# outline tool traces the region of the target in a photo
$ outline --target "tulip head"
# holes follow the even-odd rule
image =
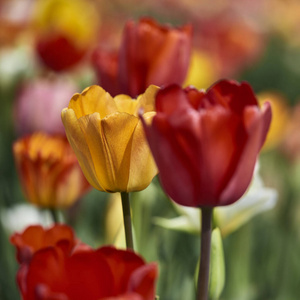
[[[29,82],[24,82],[16,98],[14,109],[14,115],[16,131],[19,135],[32,134],[33,132],[40,131],[51,134],[65,134],[64,128],[60,116],[61,111],[68,103],[68,99],[75,93],[77,88],[76,84],[68,80],[63,76],[49,79],[45,78],[39,78]],[[44,118],[46,114],[48,118]]]
[[[43,64],[53,71],[64,71],[78,64],[83,58],[93,44],[95,39],[99,20],[94,5],[90,2],[79,0],[40,0],[36,2],[33,18],[34,25],[37,33],[36,40],[36,51]]]
[[[138,22],[130,21],[126,23],[119,52],[118,54],[114,53],[109,54],[101,49],[97,49],[94,56],[94,64],[100,80],[101,85],[113,95],[120,93],[127,94],[134,97],[144,92],[149,85],[153,84],[159,86],[176,83],[181,85],[184,81],[188,70],[191,50],[192,32],[191,25],[186,25],[179,28],[175,28],[170,26],[163,26],[148,18],[142,18]]]
[[[82,94],[75,94],[71,100],[68,107],[62,111],[62,118],[68,139],[78,159],[84,174],[92,186],[101,191],[112,192],[125,192],[138,191],[146,188],[157,173],[157,169],[144,135],[143,127],[137,112],[143,110],[143,115],[147,123],[154,117],[154,101],[158,88],[154,86],[150,86],[143,95],[141,95],[135,100],[125,95],[119,95],[113,98],[99,86],[91,86],[83,91]]]
[[[79,241],[75,237],[73,230],[69,226],[61,224],[57,224],[51,228],[45,229],[39,225],[32,225],[28,227],[21,233],[14,233],[10,238],[10,242],[16,247],[17,253],[17,259],[19,263],[29,263],[34,253],[40,250],[51,246],[55,246],[63,241],[69,249],[73,249]]]
[[[103,247],[95,250],[80,242],[75,236],[72,229],[65,225],[56,225],[48,229],[37,226],[31,226],[22,233],[16,233],[11,238],[11,242],[16,246],[20,267],[17,274],[17,281],[23,300],[71,299],[73,300],[90,299],[106,300],[110,299],[153,300],[155,293],[155,283],[158,273],[157,267],[155,263],[146,264],[142,257],[129,250],[119,250],[112,247]],[[28,254],[26,260],[24,254]]]
[[[234,81],[224,80],[215,84],[205,92],[189,87],[183,90],[178,85],[173,85],[160,90],[156,97],[156,106],[157,114],[153,119],[151,125],[144,124],[147,138],[159,171],[162,185],[167,194],[176,202],[183,205],[197,207],[207,206],[211,207],[231,204],[239,199],[246,190],[251,180],[259,151],[264,143],[271,119],[271,109],[269,103],[265,103],[261,110],[250,86],[246,83],[240,84]]]
[[[16,166],[20,177],[22,187],[25,195],[28,201],[38,206],[50,208],[64,208],[72,205],[84,193],[91,187],[84,177],[80,168],[76,157],[65,136],[61,135],[49,135],[42,133],[36,133],[29,136],[19,139],[14,143],[13,148]]]

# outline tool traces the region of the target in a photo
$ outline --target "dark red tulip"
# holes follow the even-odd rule
[[[111,94],[114,96],[120,93],[127,94],[134,97],[144,92],[149,85],[153,84],[159,86],[171,84],[175,83],[180,85],[184,82],[189,64],[191,48],[192,27],[188,25],[178,28],[173,28],[169,26],[161,26],[153,20],[149,18],[141,18],[139,22],[129,21],[125,26],[121,46],[118,54],[113,53],[109,54],[98,48],[94,55],[94,62],[96,70],[99,76],[100,85]]]
[[[197,207],[207,206],[211,207],[231,204],[239,199],[247,189],[252,177],[257,156],[265,140],[271,121],[271,109],[269,103],[265,103],[261,110],[251,87],[248,83],[238,83],[234,81],[222,80],[215,84],[206,91],[199,91],[191,87],[184,89],[176,85],[172,85],[160,90],[156,97],[156,107],[157,113],[153,120],[151,125],[144,125],[148,141],[159,170],[162,185],[167,194],[176,202],[182,205]]]

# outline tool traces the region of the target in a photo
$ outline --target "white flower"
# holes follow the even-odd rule
[[[30,225],[34,225],[39,224],[46,227],[50,226],[52,223],[51,216],[48,211],[42,211],[31,205],[27,204],[19,204],[9,208],[3,209],[0,214],[0,220],[3,226],[10,234],[14,232],[20,232],[24,231],[24,229]]]

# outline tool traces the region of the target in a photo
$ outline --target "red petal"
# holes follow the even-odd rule
[[[102,247],[96,251],[104,255],[106,260],[110,266],[114,279],[114,290],[116,294],[122,294],[126,292],[128,282],[133,271],[145,264],[142,258],[133,252],[123,250],[119,250],[113,247]]]
[[[141,267],[135,271],[134,272],[131,277],[128,286],[128,291],[137,293],[141,295],[143,300],[153,300],[155,297],[155,288],[154,290],[156,280],[158,275],[158,271],[156,263],[152,263]]]
[[[211,87],[207,91],[207,96],[212,103],[221,105],[225,107],[225,108],[229,108],[236,113],[242,115],[243,111],[246,106],[252,105],[259,106],[254,93],[250,85],[245,82],[239,83],[235,81],[231,80],[223,80],[218,82]]]
[[[71,256],[66,255],[59,247],[54,248],[49,248],[41,250],[34,255],[30,264],[27,276],[27,285],[28,291],[24,300],[30,300],[37,299],[35,297],[38,287],[40,300],[45,300],[49,299],[50,295],[56,296],[61,294],[67,296],[67,299],[78,300],[86,299],[95,300],[113,295],[114,291],[113,284],[113,279],[110,268],[102,254],[98,252],[88,251],[76,253]]]
[[[270,108],[267,104],[266,108],[261,112],[258,108],[253,106],[246,109],[244,113],[244,117],[245,127],[247,131],[248,138],[247,138],[246,142],[231,178],[227,185],[226,189],[223,191],[220,197],[220,205],[225,205],[230,204],[239,199],[243,194],[246,190],[249,185],[252,178],[255,165],[259,151],[262,145],[262,141],[265,139],[271,114]]]
[[[155,104],[157,113],[161,112],[167,115],[171,115],[172,113],[176,113],[191,108],[191,106],[184,92],[179,85],[174,84],[167,87],[159,90],[156,96]]]

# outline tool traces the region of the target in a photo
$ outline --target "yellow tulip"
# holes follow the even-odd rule
[[[183,86],[187,86],[191,85],[196,87],[198,89],[204,89],[208,88],[211,84],[217,80],[219,74],[218,73],[216,64],[213,60],[212,56],[210,56],[204,52],[199,51],[195,49],[192,54],[187,76],[183,85]]]
[[[81,94],[75,94],[70,101],[68,108],[63,109],[62,114],[62,120],[65,127],[66,135],[78,159],[84,174],[92,186],[101,191],[110,192],[126,192],[139,191],[144,189],[149,185],[153,178],[157,173],[157,169],[144,135],[143,127],[137,113],[142,109],[144,119],[150,122],[155,114],[154,109],[154,102],[158,87],[154,86],[150,86],[145,93],[139,96],[136,100],[124,95],[120,95],[113,97],[99,86],[91,86],[83,91]]]
[[[261,151],[265,151],[273,149],[279,146],[282,142],[286,135],[287,126],[291,118],[291,114],[290,109],[288,105],[287,99],[281,94],[277,92],[273,91],[266,91],[258,94],[257,97],[261,105],[265,102],[270,102],[272,106],[272,119],[269,131],[267,136],[266,141]]]

